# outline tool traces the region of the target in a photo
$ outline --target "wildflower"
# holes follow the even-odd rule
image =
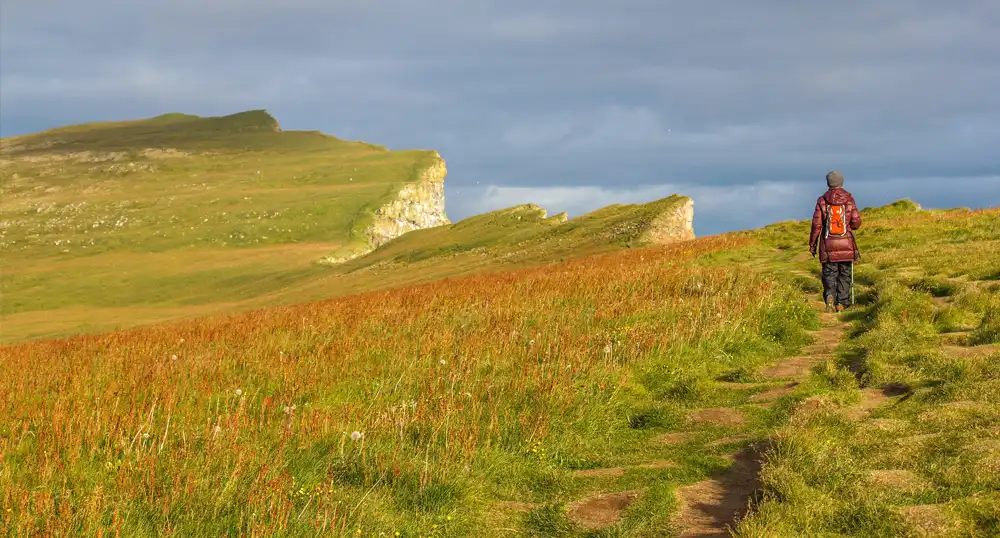
[[[240,389],[236,389],[235,392],[236,396],[241,396],[242,394],[242,390]]]
[[[173,360],[177,360],[177,358],[178,358],[176,354],[175,354],[171,356],[172,361]]]
[[[532,338],[532,340],[530,340],[528,345],[531,346],[532,346],[536,343],[535,342]]]
[[[147,431],[145,434],[144,432],[142,436],[143,438],[144,439],[149,439],[150,437],[150,435]]]
[[[445,365],[446,363],[447,362],[443,359],[441,359],[440,362],[441,365]]]
[[[363,438],[363,433],[362,433],[358,431],[355,431],[351,433],[350,437],[352,441],[357,441]]]
[[[220,425],[216,425],[214,428],[214,434],[217,434],[221,432],[221,427]]]

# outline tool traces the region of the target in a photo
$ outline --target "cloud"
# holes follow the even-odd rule
[[[721,224],[703,223],[704,230],[741,225],[710,206],[735,192],[747,196],[819,182],[829,168],[842,168],[862,192],[920,193],[924,204],[956,199],[953,184],[980,194],[979,201],[1000,202],[990,189],[1000,172],[1000,69],[1000,3],[991,0],[807,3],[784,0],[671,3],[653,0],[542,2],[523,0],[436,0],[418,3],[395,0],[185,0],[151,3],[112,0],[31,2],[0,0],[0,131],[6,136],[72,123],[151,116],[171,111],[216,115],[267,107],[286,129],[314,129],[397,148],[437,148],[449,162],[449,208],[457,214],[468,214],[486,203],[469,195],[478,183],[507,190],[489,196],[490,204],[530,196],[576,196],[582,209],[587,197],[637,200],[675,187],[699,194],[699,207]],[[795,214],[792,192],[774,195],[780,205],[768,215]]]

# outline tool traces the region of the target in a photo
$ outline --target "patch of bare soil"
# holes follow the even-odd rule
[[[785,359],[778,363],[765,369],[761,373],[762,376],[769,379],[787,379],[800,378],[806,376],[817,362],[818,358],[814,356],[799,356]]]
[[[799,384],[798,382],[789,382],[777,388],[755,395],[750,398],[750,402],[763,402],[778,399],[791,393]]]
[[[815,342],[804,348],[801,355],[785,359],[763,370],[762,375],[769,379],[792,379],[807,376],[813,365],[821,360],[832,356],[840,342],[843,330],[844,324],[838,320],[834,314],[823,314],[824,318],[823,328],[815,333]]]
[[[893,388],[877,389],[862,389],[862,399],[860,403],[842,410],[842,415],[851,420],[860,420],[866,417],[875,409],[891,400],[898,395],[897,390],[894,386]]]
[[[869,472],[868,478],[873,485],[882,489],[911,493],[915,493],[925,489],[929,486],[928,482],[918,475],[910,471],[904,470],[874,470]]]
[[[745,420],[743,414],[737,410],[729,408],[707,408],[696,410],[689,414],[689,419],[696,423],[723,426],[736,426],[742,424]]]
[[[568,517],[576,524],[587,530],[597,530],[612,526],[620,520],[622,512],[638,498],[638,492],[634,490],[615,493],[601,494],[576,502],[568,507]]]
[[[916,536],[928,538],[946,536],[957,530],[956,521],[948,515],[942,505],[921,505],[898,508],[898,512],[911,532]]]
[[[680,507],[674,523],[680,528],[680,537],[722,537],[729,536],[729,532],[747,512],[753,497],[760,487],[759,474],[762,464],[761,451],[756,447],[749,447],[733,456],[734,463],[730,468],[714,478],[679,488],[677,494]]]

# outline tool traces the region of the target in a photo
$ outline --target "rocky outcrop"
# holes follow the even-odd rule
[[[411,179],[391,196],[389,201],[374,210],[374,218],[360,233],[361,244],[348,251],[342,251],[337,255],[324,258],[321,263],[332,265],[340,264],[365,255],[386,243],[406,233],[416,230],[451,224],[445,213],[444,179],[447,173],[446,162],[435,150]]]
[[[420,172],[415,182],[404,185],[395,195],[393,200],[375,210],[375,219],[364,231],[365,239],[374,249],[403,234],[415,230],[450,224],[445,212],[444,179],[447,173],[445,161],[435,151],[432,164]]]
[[[640,241],[652,244],[665,244],[679,241],[695,239],[693,226],[694,204],[692,198],[684,197],[680,203],[675,204],[658,215],[651,221],[647,228],[640,236]]]

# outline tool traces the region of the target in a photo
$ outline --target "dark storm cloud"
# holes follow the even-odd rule
[[[849,186],[871,199],[910,196],[927,205],[997,205],[1000,193],[1000,3],[991,0],[806,3],[787,0],[675,2],[644,0],[555,2],[448,0],[430,2],[285,0],[177,0],[150,4],[109,0],[87,2],[1,0],[0,27],[0,128],[6,136],[74,122],[149,116],[173,110],[212,115],[267,107],[286,129],[313,129],[398,147],[434,147],[449,161],[448,208],[451,218],[534,200],[554,211],[584,212],[612,202],[639,202],[677,190],[695,196],[699,233],[764,224],[782,214],[794,219],[809,210],[828,168],[845,169]],[[767,208],[755,217],[727,218],[725,200],[746,200]]]

